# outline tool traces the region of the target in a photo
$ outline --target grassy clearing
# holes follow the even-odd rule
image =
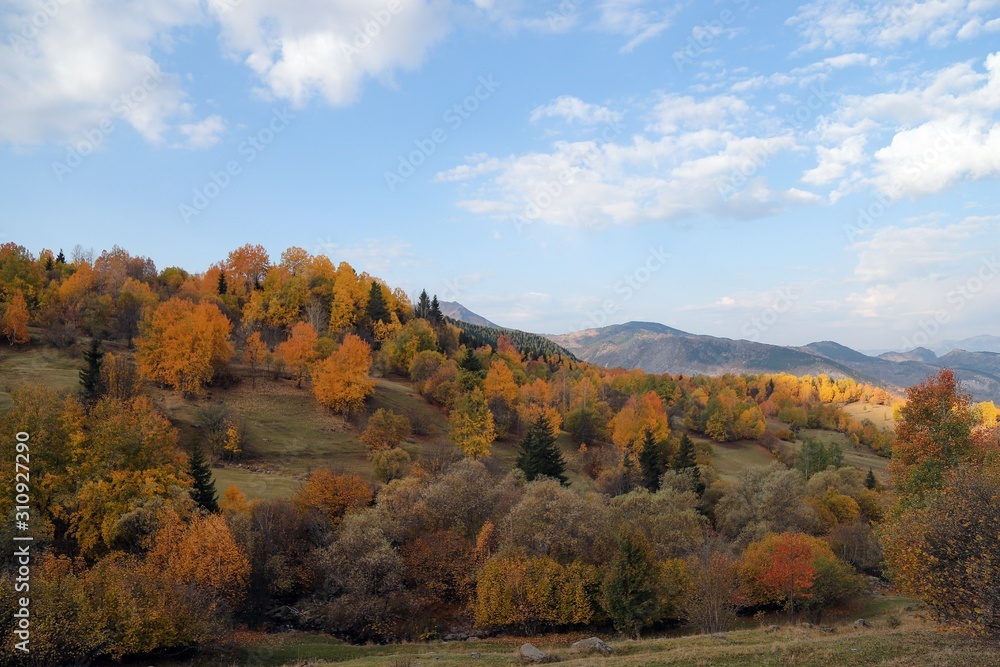
[[[862,445],[856,448],[851,444],[847,436],[838,432],[816,429],[803,429],[800,433],[800,438],[810,437],[816,439],[825,444],[835,443],[839,445],[844,454],[845,462],[866,472],[871,468],[880,480],[885,481],[888,475],[887,470],[889,459],[877,455],[869,448]],[[789,445],[797,451],[802,441]]]
[[[14,388],[25,384],[42,385],[61,391],[79,388],[79,371],[83,369],[84,363],[82,359],[74,358],[66,352],[49,348],[12,348],[6,345],[0,345],[0,413],[11,406],[9,391]]]
[[[865,419],[869,419],[877,426],[885,430],[894,430],[895,424],[891,406],[876,405],[858,401],[841,406],[847,414],[859,420]]]
[[[751,627],[726,633],[724,637],[697,635],[679,635],[676,631],[637,641],[603,635],[615,651],[609,658],[586,657],[573,654],[569,644],[593,633],[577,633],[531,637],[504,637],[474,642],[436,642],[375,646],[351,646],[326,636],[295,632],[277,635],[238,633],[226,653],[170,666],[191,665],[215,666],[254,665],[264,667],[341,665],[345,667],[387,666],[410,667],[424,666],[457,667],[468,665],[520,665],[516,652],[521,643],[530,642],[568,666],[634,667],[649,665],[685,667],[729,666],[734,667],[778,666],[817,667],[847,666],[924,667],[994,667],[1000,663],[1000,644],[980,642],[942,633],[912,610],[911,601],[901,598],[872,597],[857,604],[854,608],[841,610],[827,621],[836,631],[831,633],[798,625],[779,613],[758,620],[744,619]],[[869,618],[871,628],[853,628],[854,619]],[[771,633],[764,629],[773,624],[780,627]]]

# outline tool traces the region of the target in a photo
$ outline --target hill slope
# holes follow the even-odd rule
[[[470,310],[458,302],[440,301],[439,306],[442,314],[454,320],[486,327],[501,328],[500,326]]]

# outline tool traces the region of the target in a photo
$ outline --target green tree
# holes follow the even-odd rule
[[[639,461],[643,479],[643,484],[649,491],[654,493],[659,490],[662,476],[665,471],[665,466],[662,451],[655,439],[652,430],[647,428],[644,432],[643,446],[639,456]]]
[[[866,488],[871,490],[875,490],[878,485],[878,481],[870,467],[866,476],[864,483]]]
[[[546,476],[557,480],[563,485],[569,485],[565,473],[565,460],[556,443],[556,439],[552,432],[551,424],[546,414],[542,414],[532,422],[521,444],[521,449],[516,464],[525,474],[529,482],[540,476]]]
[[[388,322],[390,319],[390,314],[382,289],[382,285],[377,281],[373,281],[370,290],[368,303],[366,309],[366,318],[371,325],[377,322]]]
[[[429,315],[429,320],[434,324],[439,324],[444,321],[444,317],[440,309],[440,306],[436,295],[434,295],[431,301]]]
[[[657,569],[648,546],[641,534],[630,535],[626,534],[619,539],[618,554],[611,566],[603,587],[603,600],[605,611],[612,620],[616,629],[622,632],[632,632],[638,640],[641,630],[649,620],[656,616],[660,608],[659,591],[659,582],[656,575]]]
[[[188,461],[188,471],[193,481],[191,492],[192,499],[201,507],[210,512],[215,513],[219,511],[216,489],[210,466],[200,446],[193,444]]]
[[[431,303],[426,290],[422,290],[421,292],[414,310],[415,317],[419,318],[428,319],[431,312]]]
[[[94,404],[99,398],[102,390],[101,381],[101,370],[104,353],[99,351],[100,341],[96,336],[91,342],[90,348],[82,354],[88,366],[79,372],[79,379],[84,400],[89,404]]]
[[[843,464],[843,452],[837,444],[832,442],[828,446],[813,438],[804,438],[803,444],[796,460],[796,467],[808,478],[817,473],[825,470],[829,467],[840,468]]]
[[[689,476],[691,480],[693,490],[699,497],[704,493],[706,486],[704,482],[701,478],[700,471],[697,464],[693,442],[685,432],[681,437],[678,451],[673,464],[673,469],[679,473],[685,474]]]
[[[227,294],[228,287],[224,271],[220,270],[219,276],[217,284],[217,290],[219,295],[223,295]]]

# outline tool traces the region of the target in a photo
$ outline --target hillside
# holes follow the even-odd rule
[[[653,373],[720,375],[726,373],[767,373],[782,372],[798,375],[826,374],[832,377],[851,377],[860,382],[873,382],[898,391],[921,382],[944,367],[953,368],[976,400],[1000,400],[1000,354],[988,352],[968,352],[957,350],[938,358],[932,352],[872,357],[832,341],[822,341],[799,347],[786,347],[689,333],[657,323],[630,322],[624,324],[549,336],[551,340],[561,345],[585,361],[608,367],[636,368]]]
[[[439,306],[442,314],[454,320],[486,327],[499,328],[503,327],[470,310],[458,302],[440,301]]]
[[[563,356],[574,360],[578,359],[570,350],[542,335],[496,326],[486,326],[446,317],[447,321],[461,330],[461,343],[474,347],[489,345],[495,349],[499,338],[505,335],[509,337],[513,345],[522,353],[537,357],[542,355]]]

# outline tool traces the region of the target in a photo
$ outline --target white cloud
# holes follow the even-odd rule
[[[557,98],[548,104],[535,108],[530,115],[530,120],[534,123],[547,118],[558,118],[568,122],[576,122],[587,125],[616,122],[622,119],[624,113],[613,111],[605,106],[595,105],[584,102],[578,98],[564,95]]]
[[[689,96],[663,95],[654,108],[654,121],[650,129],[666,134],[674,133],[681,129],[696,129],[710,127],[718,128],[731,126],[749,111],[749,107],[745,101],[734,96],[724,95],[709,98],[703,101],[698,101]]]
[[[175,119],[188,119],[194,114],[177,76],[160,70],[152,55],[154,43],[169,49],[171,30],[204,19],[198,0],[152,0],[143,3],[87,1],[52,3],[41,13],[39,4],[26,0],[7,2],[0,19],[10,31],[0,46],[0,126],[0,141],[15,144],[31,144],[49,141],[70,141],[124,121],[150,142],[162,142]],[[47,20],[36,19],[42,13]]]
[[[210,0],[210,9],[222,26],[222,40],[230,52],[239,57],[263,81],[263,94],[288,100],[300,107],[316,95],[335,105],[349,104],[357,99],[363,80],[372,77],[391,77],[395,71],[420,67],[428,49],[449,31],[449,3],[430,0],[397,0],[391,5],[399,11],[392,11],[384,0],[243,0],[238,7],[230,8],[226,0]]]
[[[180,125],[178,129],[186,138],[185,146],[192,148],[207,148],[215,145],[226,128],[224,120],[218,115],[212,115],[199,122]]]
[[[1000,4],[995,0],[895,0],[890,2],[868,3],[860,6],[852,0],[817,0],[798,8],[796,15],[787,20],[787,24],[798,28],[805,41],[803,50],[830,49],[868,43],[881,47],[892,46],[905,42],[925,41],[933,46],[942,46],[956,39],[968,39],[982,33],[998,29],[994,18],[988,15]]]
[[[628,37],[629,41],[619,50],[624,53],[630,52],[643,43],[656,37],[669,27],[671,19],[680,8],[681,3],[675,3],[672,7],[664,8],[662,2],[652,2],[648,0],[602,0],[599,6],[600,18],[597,25],[607,31]]]
[[[814,185],[827,184],[844,177],[850,167],[861,164],[866,158],[864,151],[866,140],[865,135],[857,135],[846,138],[840,145],[830,148],[822,146],[817,146],[818,166],[804,173],[802,181]]]
[[[411,250],[411,243],[393,239],[381,239],[369,238],[359,245],[351,247],[344,247],[329,239],[317,243],[314,252],[318,254],[326,254],[335,262],[346,261],[359,271],[365,271],[378,276],[390,275],[399,268],[416,266],[419,262],[416,256]]]

